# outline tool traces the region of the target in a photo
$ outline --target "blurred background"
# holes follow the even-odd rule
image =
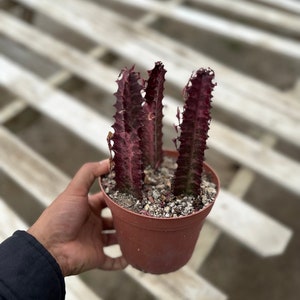
[[[130,267],[124,272],[111,273],[95,270],[70,279],[67,291],[68,299],[87,299],[127,300],[132,299],[245,299],[284,299],[295,300],[300,298],[300,262],[299,258],[300,204],[300,2],[295,0],[278,1],[272,0],[241,1],[227,0],[168,0],[164,1],[144,0],[102,0],[0,0],[0,235],[1,241],[15,230],[30,225],[63,188],[83,162],[100,160],[108,156],[106,136],[113,122],[116,82],[121,68],[134,66],[144,77],[157,61],[163,61],[166,69],[164,144],[167,149],[173,147],[176,107],[182,104],[182,90],[192,72],[201,67],[211,67],[215,72],[217,86],[214,91],[212,120],[207,161],[217,170],[223,189],[210,217],[206,223],[191,261],[184,269],[169,275],[155,276],[140,273]]]

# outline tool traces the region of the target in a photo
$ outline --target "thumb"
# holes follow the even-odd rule
[[[99,162],[95,162],[85,163],[78,171],[68,186],[66,190],[71,193],[73,194],[80,195],[87,195],[90,189],[96,178],[107,173],[109,170],[109,160],[107,159]]]

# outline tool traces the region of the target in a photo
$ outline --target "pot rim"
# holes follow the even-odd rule
[[[216,200],[220,190],[220,182],[219,178],[217,174],[210,165],[205,162],[203,162],[204,169],[207,170],[209,174],[212,174],[215,180],[213,181],[216,185],[216,194],[213,201],[211,202],[206,206],[197,211],[185,216],[171,217],[159,217],[144,215],[133,211],[120,205],[116,202],[109,196],[108,196],[103,187],[102,182],[102,177],[104,176],[100,176],[98,179],[101,190],[104,194],[113,204],[114,205],[130,214],[135,216],[138,218],[146,219],[151,220],[163,220],[164,222],[168,221],[169,222],[174,222],[179,219],[182,220],[187,219],[191,217],[194,217],[200,214],[205,214],[208,209],[207,215],[209,213]],[[168,151],[164,151],[166,154],[174,151]]]

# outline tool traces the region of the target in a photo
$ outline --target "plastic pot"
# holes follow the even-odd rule
[[[155,274],[162,274],[176,271],[187,263],[191,257],[205,219],[211,210],[215,201],[202,209],[188,216],[167,218],[157,218],[136,213],[122,207],[115,202],[105,193],[100,181],[100,185],[105,196],[105,200],[112,213],[118,241],[122,252],[129,264],[138,269],[145,272]],[[204,162],[204,169],[210,176],[212,181],[216,184],[217,191],[216,198],[220,187],[220,183],[218,177],[212,168]],[[165,151],[165,155],[176,157],[178,152],[172,151]]]

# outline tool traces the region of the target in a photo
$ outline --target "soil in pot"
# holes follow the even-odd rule
[[[137,199],[131,195],[121,193],[115,189],[114,173],[113,171],[102,178],[102,183],[106,194],[110,197],[119,205],[136,213],[158,218],[168,218],[186,216],[198,211],[212,203],[216,197],[217,192],[216,185],[211,179],[209,174],[204,172],[202,177],[201,194],[196,197],[183,195],[177,197],[172,194],[171,187],[172,179],[177,166],[174,158],[166,156],[160,169],[158,170],[154,170],[149,166],[144,172],[144,180],[143,199]]]

